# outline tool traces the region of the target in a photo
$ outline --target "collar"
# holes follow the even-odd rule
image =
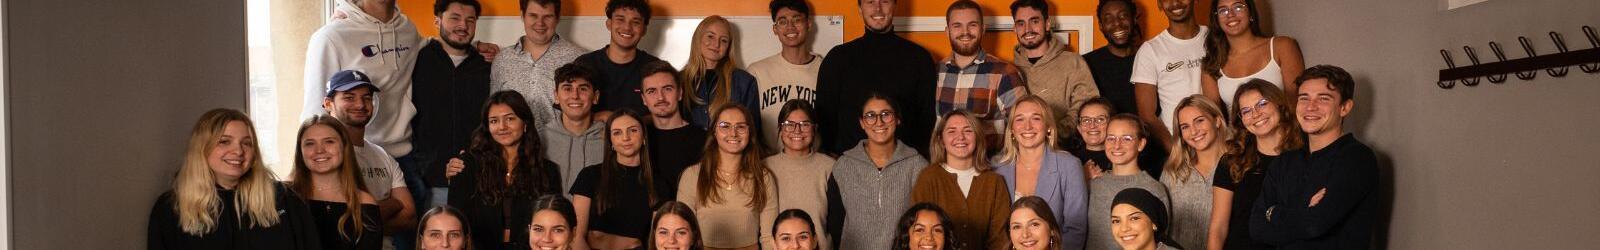
[[[989,56],[981,47],[975,53],[975,57],[971,64],[968,65],[968,67],[988,63]],[[956,55],[952,54],[949,59],[945,60],[946,65],[954,67],[958,65],[956,61],[958,57]]]
[[[514,53],[519,54],[527,54],[523,51],[526,35],[522,36],[519,36],[516,43],[509,47]],[[563,40],[559,34],[556,34],[551,37],[550,45],[547,50],[556,46],[556,45]]]

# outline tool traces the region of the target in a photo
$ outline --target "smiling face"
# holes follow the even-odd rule
[[[726,109],[718,114],[718,118],[715,124],[715,136],[719,150],[723,153],[732,154],[741,154],[749,143],[750,127],[749,123],[745,114],[737,109]]]
[[[524,10],[521,17],[525,36],[526,36],[533,42],[541,45],[549,43],[556,34],[556,29],[560,19],[559,10],[554,9],[555,5],[541,5],[536,2],[529,2],[526,10]]]
[[[780,126],[780,139],[786,151],[801,152],[809,152],[814,141],[815,125],[807,114],[803,111],[797,109],[790,112]]]
[[[1259,91],[1248,91],[1239,95],[1235,103],[1240,105],[1238,116],[1244,124],[1245,129],[1255,136],[1267,136],[1274,132],[1279,126],[1281,117],[1276,103],[1273,103],[1265,98]]]
[[[331,115],[347,125],[356,128],[363,128],[369,123],[372,116],[373,110],[374,93],[371,87],[358,87],[345,91],[336,92],[335,95],[324,100],[324,109],[328,111]]]
[[[656,228],[653,229],[655,245],[659,250],[688,250],[694,243],[695,232],[690,229],[687,221],[681,217],[675,214],[666,214],[661,216],[657,223]]]
[[[301,153],[304,162],[310,172],[316,174],[324,174],[331,173],[337,169],[343,161],[342,150],[344,146],[342,141],[342,137],[331,127],[319,124],[307,128],[302,134],[299,142]]]
[[[1342,133],[1342,121],[1349,113],[1353,106],[1353,101],[1341,101],[1340,93],[1332,87],[1331,83],[1325,79],[1316,78],[1305,81],[1299,87],[1296,107],[1298,115],[1297,119],[1304,132],[1309,136],[1330,135],[1327,133]]]
[[[1155,243],[1155,233],[1156,227],[1145,213],[1132,205],[1128,204],[1118,204],[1112,207],[1111,216],[1111,231],[1115,241],[1124,249],[1150,249]]]
[[[940,221],[937,213],[930,211],[919,211],[916,216],[916,220],[908,230],[910,242],[908,243],[911,249],[930,250],[944,249],[944,245],[946,235],[945,226]]]
[[[862,113],[860,117],[860,126],[864,131],[871,143],[878,144],[887,144],[891,143],[895,140],[894,136],[899,122],[897,114],[892,107],[886,100],[878,99],[872,99],[865,102],[862,109]]]
[[[1176,126],[1180,132],[1182,142],[1197,151],[1203,151],[1208,149],[1217,142],[1216,137],[1222,124],[1218,121],[1218,117],[1209,116],[1200,108],[1193,106],[1190,106],[1180,109],[1177,115]]]
[[[419,244],[423,250],[457,250],[462,249],[465,242],[465,236],[464,229],[459,219],[452,215],[441,213],[440,214],[430,217],[423,223],[423,236],[422,240]]]
[[[574,235],[571,233],[571,227],[560,213],[552,210],[542,210],[535,213],[529,226],[529,243],[532,249],[545,250],[558,250],[567,249],[570,242]]]
[[[1079,135],[1088,147],[1103,147],[1105,142],[1105,131],[1107,123],[1109,119],[1109,111],[1105,105],[1088,105],[1083,107],[1079,111],[1079,121],[1077,127]]]
[[[220,183],[236,183],[238,179],[249,170],[251,162],[253,162],[256,143],[249,126],[243,121],[231,121],[226,123],[225,127],[214,143],[210,150],[206,153],[206,162],[214,178]]]
[[[1047,223],[1044,218],[1039,217],[1032,209],[1016,209],[1012,211],[1009,219],[1008,230],[1011,241],[1012,248],[1016,250],[1038,250],[1055,249],[1050,240],[1050,233]]]
[[[780,8],[777,13],[772,30],[777,37],[780,43],[785,47],[797,47],[804,46],[809,38],[812,27],[812,21],[802,13],[788,8]]]
[[[1192,18],[1192,4],[1193,0],[1159,0],[1158,4],[1163,13],[1169,20],[1169,22],[1176,23],[1189,22]]]
[[[815,236],[810,224],[798,218],[794,218],[785,220],[776,225],[777,229],[775,240],[776,249],[783,250],[813,250],[817,249]]]
[[[638,157],[643,141],[643,130],[640,122],[631,116],[623,115],[613,120],[608,129],[610,142],[619,159],[632,159]]]
[[[950,41],[953,52],[958,55],[967,56],[972,56],[976,54],[979,49],[980,44],[980,39],[984,32],[984,27],[981,15],[977,9],[959,9],[950,12],[946,29],[947,35]]]
[[[1013,32],[1017,37],[1018,42],[1024,49],[1036,49],[1045,44],[1049,37],[1050,23],[1045,15],[1038,10],[1030,7],[1023,7],[1017,9],[1013,16],[1014,20]]]
[[[950,159],[955,159],[970,160],[973,156],[977,134],[972,122],[965,116],[956,115],[952,116],[948,116],[944,129],[939,132],[942,145],[945,149],[946,157]]]
[[[715,68],[718,64],[725,59],[732,44],[732,39],[727,22],[710,23],[697,38],[701,43],[699,52],[704,59],[707,68]]]
[[[580,78],[575,78],[565,82],[559,83],[555,92],[555,100],[565,118],[571,120],[585,120],[589,118],[591,108],[598,103],[598,92],[594,90],[593,85],[587,80]]]
[[[518,146],[527,126],[524,120],[517,116],[509,106],[505,104],[495,104],[490,106],[487,115],[488,119],[486,125],[493,139],[502,146],[507,147],[513,147]]]
[[[644,19],[638,10],[631,8],[622,8],[614,11],[611,15],[606,23],[606,27],[610,32],[611,45],[616,46],[620,49],[629,50],[635,49],[638,44],[646,32],[646,27],[648,20]]]
[[[1139,153],[1145,145],[1146,140],[1139,135],[1139,125],[1133,121],[1119,120],[1114,120],[1109,122],[1106,131],[1105,145],[1106,149],[1105,152],[1109,160],[1115,165],[1130,165],[1136,160]]]
[[[1136,18],[1131,10],[1132,6],[1128,6],[1127,2],[1118,2],[1119,4],[1108,4],[1098,13],[1099,23],[1103,35],[1110,45],[1123,48],[1131,46],[1135,38],[1132,37],[1133,31],[1133,23]]]
[[[464,49],[469,46],[475,35],[476,24],[478,17],[477,11],[475,7],[459,3],[450,3],[448,7],[435,18],[435,24],[438,28],[440,36],[445,42],[445,44],[457,49]]]
[[[673,75],[664,73],[656,73],[643,78],[641,82],[641,98],[647,107],[653,117],[664,118],[677,116],[679,102],[682,97],[676,84],[676,79]]]
[[[1223,32],[1230,36],[1236,36],[1245,34],[1250,31],[1253,19],[1250,8],[1244,0],[1217,0],[1215,7],[1215,17],[1220,25]]]
[[[866,25],[870,31],[878,31],[876,32],[886,31],[891,27],[894,15],[894,7],[896,0],[858,0],[860,11]]]
[[[1016,142],[1018,147],[1025,149],[1035,149],[1044,146],[1049,133],[1053,132],[1048,127],[1045,119],[1049,119],[1044,116],[1045,107],[1033,102],[1022,102],[1013,108],[1011,115],[1011,129],[1009,130]]]

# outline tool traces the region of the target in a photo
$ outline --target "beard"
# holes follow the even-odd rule
[[[451,38],[455,31],[448,30],[440,26],[441,35],[440,33],[440,40],[444,41],[445,45],[449,46],[454,49],[463,50],[468,48],[472,45],[471,40],[473,39],[473,35],[469,34],[465,36],[466,40],[462,41],[458,41]]]
[[[969,46],[965,46],[958,44],[956,40],[952,39],[950,43],[952,48],[956,54],[960,55],[967,56],[975,55],[981,46],[981,42],[975,42]],[[957,39],[972,39],[976,40],[975,36],[967,35],[957,37]]]
[[[1019,39],[1019,44],[1024,48],[1030,50],[1037,49],[1045,44],[1049,37],[1044,37],[1044,35],[1034,32],[1029,32],[1024,34],[1024,36],[1034,35],[1035,36],[1041,36],[1037,41],[1031,42],[1025,40]]]

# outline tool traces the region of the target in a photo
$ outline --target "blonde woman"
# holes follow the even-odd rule
[[[729,22],[720,16],[713,15],[705,18],[698,26],[693,34],[689,58],[679,76],[679,81],[689,86],[683,93],[689,101],[691,123],[709,130],[715,124],[710,124],[710,110],[728,103],[736,103],[751,109],[758,108],[760,97],[757,93],[757,85],[756,78],[745,70],[735,68],[734,53],[735,36]]]
[[[291,171],[290,188],[303,196],[310,210],[324,249],[350,249],[373,250],[382,248],[381,216],[376,200],[365,188],[355,154],[350,129],[337,119],[330,116],[316,115],[304,122],[297,135],[296,161]]]
[[[1054,148],[1051,144],[1059,136],[1055,116],[1045,100],[1037,96],[1029,95],[1018,100],[1007,114],[1004,152],[995,160],[996,172],[1004,178],[1006,186],[1010,188],[1010,197],[1014,200],[1029,196],[1038,196],[1048,204],[1055,221],[1060,227],[1061,241],[1054,243],[1065,249],[1081,248],[1085,243],[1088,225],[1087,209],[1089,193],[1080,158]]]
[[[147,249],[319,249],[319,239],[306,206],[293,193],[271,178],[272,174],[262,163],[252,122],[243,112],[229,109],[215,109],[205,113],[192,129],[185,155],[170,190],[160,196],[151,211],[147,233]]]
[[[1005,180],[990,167],[987,157],[984,123],[975,115],[964,110],[955,110],[944,114],[933,132],[930,147],[932,155],[930,164],[921,171],[911,192],[913,203],[930,203],[947,209],[953,224],[947,226],[953,229],[950,234],[955,237],[953,249],[1003,249],[1009,244],[1004,230],[1012,201]]]
[[[1171,236],[1179,244],[1186,246],[1205,246],[1210,226],[1213,200],[1212,185],[1215,171],[1222,156],[1231,150],[1232,145],[1225,142],[1233,137],[1233,130],[1223,117],[1222,112],[1218,105],[1209,98],[1202,95],[1193,95],[1181,100],[1175,108],[1177,111],[1171,124],[1175,131],[1169,158],[1164,167],[1165,174],[1159,180],[1167,188],[1171,202]]]

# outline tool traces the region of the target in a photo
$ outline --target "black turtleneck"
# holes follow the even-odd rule
[[[897,138],[926,156],[929,135],[936,116],[933,110],[937,73],[934,60],[926,49],[891,32],[874,32],[870,30],[861,37],[833,48],[823,60],[818,74],[816,107],[819,115],[817,119],[822,140],[823,150],[836,154],[846,151],[866,137],[859,124],[862,106],[870,93],[876,92],[894,99],[899,122],[896,134]]]

